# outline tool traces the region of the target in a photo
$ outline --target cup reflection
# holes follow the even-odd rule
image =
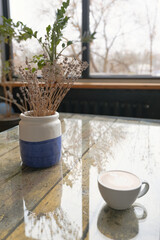
[[[139,220],[145,219],[147,216],[147,212],[145,208],[142,205],[138,204],[134,204],[132,207],[126,210],[122,210],[120,211],[112,209],[108,206],[106,205],[102,208],[98,217],[97,226],[100,232],[104,235],[110,239],[119,240],[121,239],[126,240],[134,238],[138,233],[139,231]],[[136,209],[140,210],[140,214],[137,214]]]

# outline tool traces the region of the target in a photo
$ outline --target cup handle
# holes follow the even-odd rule
[[[149,183],[146,181],[142,181],[142,183],[140,191],[138,195],[138,199],[139,198],[143,196],[148,192],[149,188]],[[144,185],[144,186],[143,187],[143,185]]]

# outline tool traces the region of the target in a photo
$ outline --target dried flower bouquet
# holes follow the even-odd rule
[[[23,78],[24,86],[20,88],[23,97],[22,98],[18,92],[17,96],[22,104],[23,111],[30,111],[30,116],[42,116],[53,115],[58,108],[63,99],[74,83],[81,75],[82,71],[89,65],[85,62],[81,62],[75,59],[66,57],[55,61],[52,65],[46,64],[42,69],[42,76],[39,80],[37,77],[37,71],[33,72],[31,67],[32,66],[28,65],[28,71],[21,67],[20,72]],[[13,99],[13,95],[10,95],[10,98]]]

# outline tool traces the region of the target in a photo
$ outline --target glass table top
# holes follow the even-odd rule
[[[4,132],[0,133],[0,239],[15,240],[28,239],[59,240],[63,239],[70,240],[80,239],[101,240],[105,239],[126,240],[130,239],[143,240],[159,240],[160,226],[160,126],[160,121],[146,121],[139,119],[136,120],[103,116],[72,114],[66,114],[60,113],[62,128],[62,156],[59,164],[50,168],[44,169],[32,169],[21,164],[19,149],[18,132],[18,126]],[[98,189],[97,178],[100,172],[113,169],[118,169],[130,171],[149,182],[150,188],[148,192],[144,197],[137,199],[131,208],[123,211],[117,211],[109,208],[102,198]]]

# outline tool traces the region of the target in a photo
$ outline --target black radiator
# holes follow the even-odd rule
[[[93,114],[130,117],[141,118],[160,119],[160,90],[134,90],[112,89],[71,89],[63,100],[58,110],[60,112],[78,113]],[[16,93],[19,92],[19,88],[14,88],[13,91],[14,97],[16,97]],[[14,106],[16,112],[19,110]]]
[[[145,118],[160,119],[160,91],[156,90],[117,90],[95,89],[71,89],[67,96],[64,99],[61,105],[58,110],[62,112],[80,113],[93,114],[106,115],[115,116],[121,116],[141,118]]]
[[[122,102],[109,102],[103,101],[105,102],[87,101],[77,101],[79,100],[66,101],[64,100],[60,108],[59,107],[59,111],[63,112],[80,113],[93,114],[117,116],[136,117],[149,117],[150,105],[148,104],[144,104],[136,103],[134,104]]]

